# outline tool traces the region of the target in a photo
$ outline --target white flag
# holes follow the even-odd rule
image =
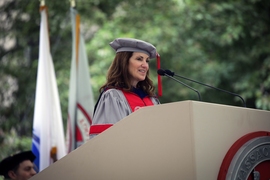
[[[54,67],[50,51],[49,38],[47,18],[47,6],[41,6],[40,11],[41,16],[40,31],[39,52],[39,56],[36,88],[35,105],[34,114],[33,131],[32,150],[36,157],[35,163],[39,171],[41,171],[47,167],[52,163],[66,155],[66,152],[62,118],[59,97],[55,74]]]
[[[94,106],[94,99],[91,84],[89,69],[88,60],[85,47],[84,39],[80,31],[80,17],[75,9],[71,8],[72,35],[72,52],[71,71],[70,75],[69,96],[68,118],[67,131],[67,146],[68,152],[70,152],[78,147],[89,139],[89,134],[90,126],[92,122],[92,117]]]

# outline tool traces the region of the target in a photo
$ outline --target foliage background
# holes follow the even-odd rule
[[[108,43],[118,37],[130,37],[145,40],[155,45],[161,57],[161,68],[169,69],[179,74],[241,95],[246,101],[247,107],[265,110],[270,110],[270,75],[270,0],[171,0],[167,1],[159,0],[116,0],[112,1],[100,0],[76,0],[76,8],[81,16],[82,28],[86,43],[93,90],[96,100],[99,94],[98,89],[105,81],[105,74],[114,56],[113,50],[109,47]],[[0,110],[0,159],[17,151],[31,149],[31,141],[36,81],[38,59],[39,31],[40,16],[39,11],[39,1],[27,0],[0,0]],[[66,123],[67,115],[69,76],[71,57],[71,27],[69,13],[70,6],[69,1],[59,1],[47,0],[49,19],[51,51],[54,62],[60,98],[64,126]],[[192,91],[171,80],[163,77],[163,95],[160,99],[161,103],[189,100],[197,100],[197,95]],[[217,103],[236,106],[244,106],[239,98],[198,85],[185,82],[201,92],[203,102]],[[151,61],[151,77],[156,85],[156,63]]]

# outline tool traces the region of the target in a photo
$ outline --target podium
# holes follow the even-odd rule
[[[45,180],[49,179],[66,180],[83,180],[87,179],[100,180],[175,180],[216,180],[220,175],[220,171],[226,155],[228,156],[228,151],[238,139],[250,133],[259,132],[270,132],[270,112],[261,110],[194,101],[181,101],[183,102],[170,103],[142,108],[126,117],[107,130],[92,139],[39,173],[30,179],[33,180]],[[267,162],[270,158],[270,150],[268,160],[266,156]],[[270,144],[267,139],[266,145]]]

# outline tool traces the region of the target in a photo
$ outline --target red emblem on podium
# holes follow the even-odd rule
[[[262,131],[258,131],[260,132],[255,132],[247,134],[236,141],[231,147],[224,158],[218,175],[218,180],[253,180],[266,179],[270,179],[270,132]]]

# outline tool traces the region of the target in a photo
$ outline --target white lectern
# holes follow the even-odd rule
[[[260,131],[270,132],[270,112],[261,110],[208,103],[192,101],[183,101],[142,108],[123,119],[110,128],[105,131],[36,175],[30,180],[46,180],[50,179],[65,180],[84,180],[88,179],[99,180],[182,180],[217,180],[223,160],[231,146],[239,139],[247,134]]]

